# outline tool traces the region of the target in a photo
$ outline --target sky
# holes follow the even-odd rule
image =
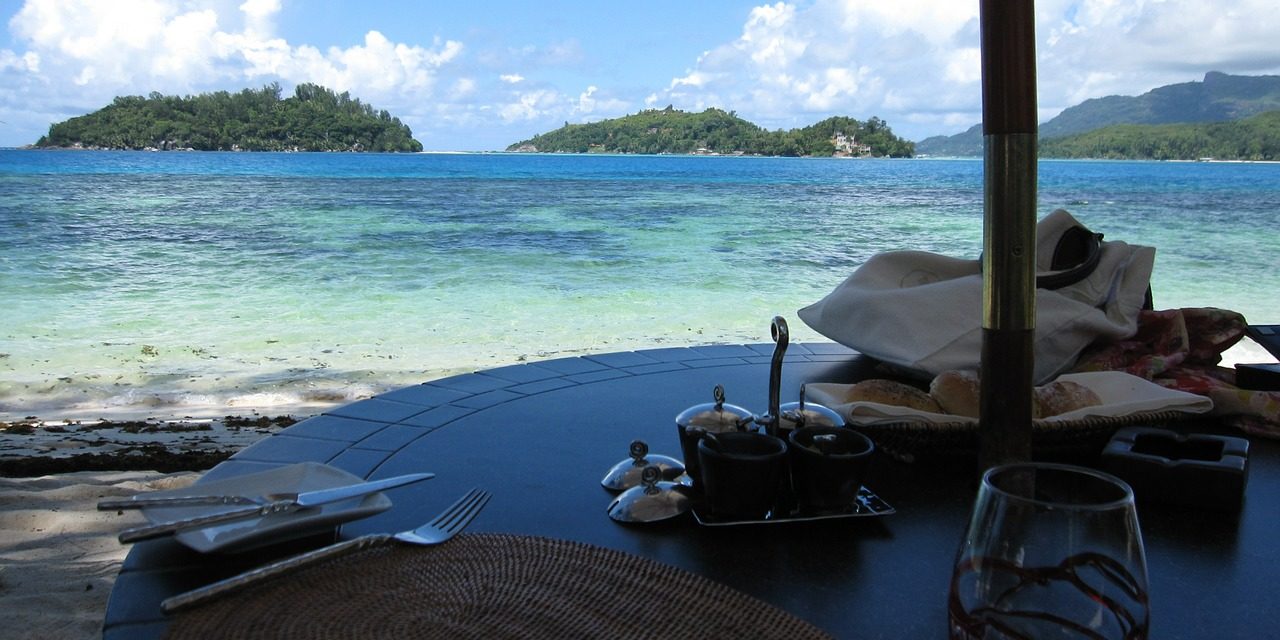
[[[732,0],[404,0],[0,0],[0,147],[32,144],[56,122],[100,109],[120,95],[190,95],[279,84],[288,97],[297,84],[314,82],[399,116],[427,150],[494,151],[567,123],[592,122],[670,105],[690,112],[718,106],[767,129],[803,127],[831,116],[879,117],[908,140],[958,133],[981,121],[978,0],[801,0],[767,3]],[[1244,75],[1280,75],[1280,14],[1273,0],[1038,0],[1036,7],[1038,105],[1042,122],[1087,99],[1112,95],[1137,95],[1166,84],[1201,80],[1208,70]]]

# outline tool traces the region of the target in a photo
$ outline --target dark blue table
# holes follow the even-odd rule
[[[618,525],[606,516],[611,495],[598,482],[612,465],[625,457],[630,440],[645,439],[654,452],[679,456],[673,417],[687,406],[710,401],[714,385],[725,385],[729,402],[765,413],[772,344],[646,350],[561,359],[499,368],[428,382],[350,404],[301,422],[238,453],[204,476],[214,479],[301,461],[322,461],[370,479],[417,471],[437,472],[437,479],[388,492],[395,506],[382,514],[343,526],[341,537],[412,528],[432,517],[473,485],[492,490],[493,500],[468,531],[517,533],[576,540],[644,556],[712,578],[779,606],[844,638],[940,638],[946,635],[945,603],[952,562],[976,489],[977,471],[971,458],[903,464],[881,456],[874,461],[867,485],[899,511],[886,517],[733,527],[702,527],[689,516],[650,525]],[[1152,638],[1272,637],[1280,627],[1279,563],[1280,459],[1275,442],[1254,440],[1245,507],[1239,515],[1143,504],[1140,508],[1151,580]],[[204,557],[168,539],[139,543],[128,554],[111,596],[104,623],[104,638],[159,638],[166,626],[161,599],[330,540],[299,541],[239,556]],[[874,363],[836,344],[792,344],[783,367],[782,399],[794,399],[804,382],[849,382],[875,375]]]

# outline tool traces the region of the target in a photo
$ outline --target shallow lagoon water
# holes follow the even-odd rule
[[[288,154],[9,151],[0,156],[0,420],[132,414],[171,416],[305,410],[455,373],[564,355],[707,343],[768,342],[771,316],[788,317],[795,341],[820,339],[794,316],[797,309],[819,299],[876,251],[911,248],[976,258],[982,243],[982,163],[975,160],[867,160],[646,156],[475,154]],[[1106,237],[1158,247],[1153,288],[1157,307],[1213,306],[1238,310],[1254,323],[1280,323],[1277,214],[1280,209],[1280,164],[1045,161],[1040,164],[1040,216],[1062,206]]]

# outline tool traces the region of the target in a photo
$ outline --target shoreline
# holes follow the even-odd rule
[[[207,470],[244,448],[309,416],[280,415],[276,416],[240,416],[228,415],[220,418],[184,419],[28,421],[0,423],[0,477],[26,478],[87,471],[143,471],[167,473]]]

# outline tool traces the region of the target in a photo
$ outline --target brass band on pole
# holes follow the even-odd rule
[[[984,210],[983,273],[988,274],[983,283],[983,329],[1022,331],[1035,328],[1035,211],[1037,199],[1036,170],[1037,143],[1036,134],[990,134],[984,137]]]
[[[1030,459],[1035,316],[1035,232],[1037,191],[1037,131],[1034,20],[1033,0],[980,0],[982,63],[984,155],[984,279],[979,452],[979,470],[1009,462]]]
[[[984,136],[985,152],[983,287],[983,345],[981,357],[980,439],[979,470],[999,464],[1030,459],[1031,402],[1034,363],[1035,295],[1035,270],[1034,266],[1036,186],[1035,182],[1036,138],[1035,134],[1000,134]]]

